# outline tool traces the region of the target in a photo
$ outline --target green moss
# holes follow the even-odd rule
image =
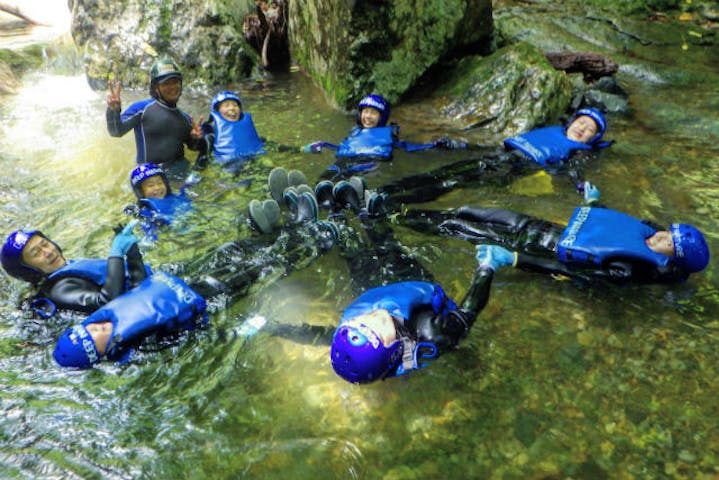
[[[14,50],[0,49],[0,60],[9,66],[13,72],[17,74],[30,70],[39,68],[43,63],[43,52],[44,46],[40,45],[33,45],[20,50]]]

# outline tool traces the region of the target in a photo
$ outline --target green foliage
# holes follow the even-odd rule
[[[8,65],[14,72],[18,73],[33,69],[39,68],[43,63],[43,45],[32,45],[19,50],[0,49],[0,60]]]

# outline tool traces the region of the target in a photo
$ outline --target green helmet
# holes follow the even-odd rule
[[[166,59],[161,59],[154,63],[150,71],[150,79],[152,84],[158,83],[164,79],[175,77],[182,79],[182,75],[177,66],[171,59],[165,58]]]

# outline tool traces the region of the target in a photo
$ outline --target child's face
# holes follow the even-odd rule
[[[112,333],[112,321],[102,321],[100,322],[90,323],[85,327],[92,338],[99,354],[104,355],[109,340]]]
[[[566,136],[571,140],[583,143],[587,143],[597,134],[597,125],[593,119],[586,115],[580,115],[567,127]]]
[[[57,247],[47,239],[40,235],[35,234],[29,239],[23,249],[21,255],[22,262],[26,265],[37,269],[46,274],[51,274],[66,264],[66,261]]]
[[[222,117],[229,121],[235,121],[239,120],[242,112],[239,104],[234,100],[225,100],[218,105],[217,108],[218,111]]]
[[[146,179],[141,182],[141,192],[143,198],[148,198],[163,199],[167,194],[167,187],[164,181],[160,175],[156,175]]]
[[[358,316],[347,321],[345,324],[349,326],[358,327],[364,325],[374,332],[382,342],[385,347],[388,347],[397,340],[397,335],[395,325],[392,317],[386,309],[379,309],[367,314]]]
[[[377,127],[382,113],[378,110],[371,107],[364,107],[360,113],[360,122],[363,128],[372,128]]]
[[[653,235],[645,240],[646,245],[654,252],[666,255],[673,258],[675,254],[674,243],[671,233],[665,230],[661,231],[658,231]]]

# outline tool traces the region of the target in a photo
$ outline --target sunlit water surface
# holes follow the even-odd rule
[[[248,339],[240,334],[239,325],[256,314],[278,322],[336,325],[340,310],[354,298],[346,265],[335,251],[212,316],[212,328],[186,337],[171,349],[140,354],[129,366],[106,365],[83,372],[60,370],[50,356],[55,337],[74,320],[69,316],[43,323],[17,309],[26,287],[4,275],[0,276],[0,478],[390,478],[653,478],[676,475],[695,478],[716,473],[719,444],[717,393],[719,286],[714,265],[681,286],[591,290],[562,281],[509,270],[497,273],[490,302],[458,351],[409,376],[358,388],[341,380],[332,372],[326,347],[299,344],[262,333]],[[22,89],[0,107],[0,205],[5,233],[17,228],[38,228],[56,240],[69,258],[107,256],[114,225],[127,220],[121,209],[134,198],[127,179],[135,158],[132,134],[112,139],[105,130],[104,92],[92,92],[82,77],[37,72],[28,76]],[[706,231],[712,250],[718,251],[717,223],[719,184],[716,79],[679,90],[669,85],[643,85],[620,73],[632,98],[632,115],[610,117],[609,137],[617,141],[589,171],[608,205],[656,222],[689,221]],[[273,166],[301,169],[313,182],[333,159],[330,153],[312,154],[272,153],[255,161],[240,179],[209,168],[193,191],[197,211],[190,222],[163,234],[158,245],[144,245],[146,259],[157,268],[173,268],[244,232],[246,204],[253,198],[267,198],[266,175]],[[297,72],[271,80],[236,85],[262,136],[283,145],[299,146],[316,140],[339,141],[349,131],[354,117],[333,110],[307,78]],[[454,192],[428,205],[443,209],[466,204],[503,206],[563,222],[579,200],[564,182],[535,177],[507,186]],[[396,233],[456,299],[463,295],[475,264],[472,247],[464,242],[425,236],[398,227]],[[404,174],[420,172],[462,158],[462,152],[402,154],[367,178],[370,188]],[[406,140],[427,141],[443,134],[402,104],[392,113]],[[195,117],[206,116],[211,93],[187,90],[180,105]],[[124,91],[124,105],[144,97],[144,92]],[[234,186],[243,178],[253,178],[250,186]]]

